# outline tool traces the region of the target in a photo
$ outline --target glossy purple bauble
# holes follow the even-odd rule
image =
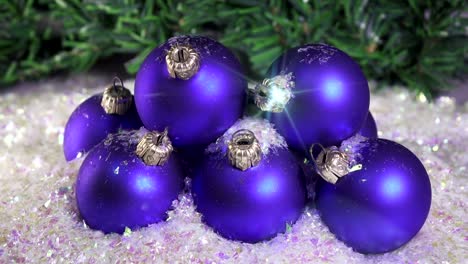
[[[286,105],[284,110],[280,112],[268,112],[267,117],[275,126],[279,133],[284,136],[288,144],[291,148],[305,153],[311,144],[319,143],[325,146],[335,145],[357,133],[362,126],[369,110],[369,90],[367,80],[357,63],[343,51],[324,44],[309,44],[289,49],[273,62],[268,71],[267,78],[274,78],[275,76],[291,74],[294,85],[291,90],[292,96]]]
[[[137,74],[135,85],[135,100],[138,112],[146,128],[150,130],[163,130],[165,126],[169,128],[169,135],[175,147],[181,148],[204,147],[215,140],[221,135],[242,115],[245,102],[247,83],[243,76],[241,66],[234,54],[221,44],[209,38],[198,36],[179,36],[170,39],[162,45],[156,48],[146,57]],[[169,50],[178,45],[186,45],[194,49],[199,55],[199,70],[187,80],[171,77],[169,73],[165,58]]]
[[[352,172],[340,179],[335,185],[319,180],[316,187],[316,206],[323,221],[337,238],[341,240],[356,251],[362,253],[383,253],[397,249],[412,239],[423,226],[430,210],[431,200],[431,184],[427,173],[422,163],[411,151],[399,144],[385,139],[367,139],[358,151],[357,162],[362,164],[362,169]]]
[[[369,138],[376,138],[378,137],[378,133],[377,126],[375,120],[372,115],[371,112],[369,112],[363,126],[362,127],[358,133],[363,136]]]
[[[141,128],[142,124],[137,112],[134,103],[131,107],[124,115],[112,114],[107,114],[101,105],[102,94],[97,94],[87,99],[77,107],[71,115],[65,127],[63,145],[64,154],[67,161],[72,160],[88,151],[104,139],[108,134],[115,133],[121,129],[128,130]]]
[[[211,154],[206,156],[200,167],[195,173],[192,185],[192,190],[197,210],[203,215],[202,220],[216,232],[226,238],[251,243],[267,240],[286,230],[288,224],[293,224],[300,216],[305,206],[306,198],[305,184],[302,172],[293,155],[286,149],[276,149],[265,155],[258,165],[243,171],[231,166],[226,156],[219,154]]]
[[[126,227],[134,229],[162,221],[167,217],[166,212],[171,208],[173,200],[177,198],[183,187],[183,175],[176,157],[173,152],[167,163],[161,166],[148,166],[135,154],[136,140],[131,138],[136,136],[122,136],[122,134],[113,134],[90,151],[80,169],[76,184],[76,196],[78,208],[82,217],[88,226],[94,229],[103,231],[105,233],[123,233]]]

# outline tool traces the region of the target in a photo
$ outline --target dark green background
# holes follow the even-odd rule
[[[447,81],[467,74],[466,59],[467,51],[466,32],[468,12],[462,0],[399,1],[301,0],[278,1],[229,0],[147,1],[126,0],[122,1],[34,0],[28,1],[0,0],[0,84],[4,86],[23,80],[39,78],[59,72],[78,72],[87,70],[97,63],[110,58],[118,58],[118,63],[124,63],[127,73],[134,75],[142,61],[149,51],[172,36],[182,34],[201,34],[216,38],[235,52],[243,62],[251,78],[260,80],[268,65],[285,49],[302,44],[320,42],[331,44],[346,52],[360,64],[369,79],[376,79],[380,85],[398,83],[423,93],[429,98],[445,89],[451,89]]]

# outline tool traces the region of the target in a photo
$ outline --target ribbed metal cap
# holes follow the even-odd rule
[[[266,111],[278,113],[283,111],[290,100],[293,96],[292,89],[295,84],[292,80],[292,73],[282,75],[278,75],[272,78],[268,78],[264,79],[262,83],[257,84],[254,90],[254,102],[262,111]]]
[[[133,101],[133,97],[130,91],[126,88],[125,88],[121,79],[115,76],[112,86],[106,88],[102,96],[101,105],[104,109],[107,114],[115,114],[122,115],[126,113],[131,106]],[[116,84],[116,80],[120,82],[120,85]]]
[[[187,80],[189,79],[198,72],[200,65],[200,57],[197,51],[188,45],[186,44],[178,44],[171,47],[171,48],[165,56],[167,68],[169,73],[172,78],[178,78],[183,80]]]
[[[244,171],[259,164],[261,160],[262,156],[262,151],[259,143],[253,132],[249,130],[245,129],[241,129],[234,133],[231,140],[228,144],[228,155],[231,165],[243,171]]]
[[[335,146],[333,146],[326,148],[318,144],[317,145],[321,147],[322,151],[318,155],[316,159],[313,155],[313,151],[315,144],[310,147],[310,153],[316,168],[316,172],[326,181],[330,183],[335,184],[342,177],[353,171],[362,169],[362,165],[358,164],[353,166],[350,157],[344,152]]]
[[[167,127],[163,132],[153,131],[154,132],[149,132],[142,137],[138,144],[135,152],[138,157],[147,165],[156,166],[160,166],[165,164],[168,160],[173,150],[173,147],[170,140],[168,136],[168,132]]]

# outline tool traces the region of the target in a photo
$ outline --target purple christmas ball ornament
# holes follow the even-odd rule
[[[139,129],[142,125],[133,101],[133,97],[128,89],[125,88],[121,80],[117,78],[114,81],[114,85],[107,88],[104,93],[95,95],[87,99],[76,108],[69,118],[65,127],[64,134],[63,149],[66,160],[70,161],[84,154],[104,139],[109,134],[118,132],[120,128],[124,130]],[[120,86],[115,83],[116,80],[121,81]]]
[[[221,44],[209,38],[200,36],[178,36],[170,39],[165,43],[155,49],[146,57],[137,74],[135,85],[135,99],[138,112],[146,128],[153,130],[159,130],[169,127],[169,133],[175,147],[184,149],[205,147],[225,132],[242,115],[245,102],[247,84],[242,72],[241,66],[234,54]]]
[[[361,128],[358,133],[363,136],[369,138],[378,138],[378,133],[377,126],[375,120],[372,115],[371,112],[369,112],[363,126]]]
[[[177,158],[172,151],[172,146],[166,131],[161,133],[157,132],[149,132],[145,134],[145,129],[137,131],[124,131],[120,133],[109,135],[106,139],[91,150],[85,159],[80,169],[76,184],[76,196],[78,208],[82,217],[89,227],[108,233],[123,233],[126,227],[133,229],[144,227],[165,220],[167,216],[166,212],[171,208],[173,200],[177,199],[178,195],[183,188],[183,175]]]
[[[217,141],[214,148],[208,148],[208,153],[196,171],[192,183],[192,190],[197,209],[202,215],[202,220],[216,232],[226,238],[251,243],[267,240],[286,230],[287,226],[292,224],[298,219],[302,212],[306,201],[306,193],[304,180],[302,172],[291,152],[287,148],[284,140],[272,129],[271,125],[263,126],[263,134],[258,128],[262,126],[263,121],[259,121],[257,128],[258,134],[246,129],[237,129],[245,126],[241,125],[227,131],[224,137]],[[271,133],[283,143],[275,144],[264,142]],[[243,124],[253,121],[246,119]]]
[[[289,49],[273,62],[267,73],[267,78],[255,88],[255,102],[260,109],[267,112],[267,117],[275,126],[279,133],[283,135],[291,148],[305,153],[311,144],[319,143],[325,146],[337,144],[357,133],[363,124],[368,112],[370,95],[367,81],[358,64],[344,52],[336,48],[323,44],[309,44]]]
[[[341,240],[356,251],[362,253],[371,254],[388,252],[397,249],[409,241],[417,234],[424,224],[429,213],[431,202],[431,184],[427,173],[422,163],[410,150],[395,142],[383,139],[368,139],[358,135],[348,140],[344,141],[340,148],[332,147],[324,149],[318,156],[316,160],[317,172],[324,178],[319,180],[316,186],[316,207],[323,221],[337,238]]]

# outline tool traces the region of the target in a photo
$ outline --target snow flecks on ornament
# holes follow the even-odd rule
[[[323,64],[327,63],[329,59],[331,59],[338,50],[334,47],[324,44],[310,44],[298,49],[297,52],[300,53],[305,53],[304,57],[300,62],[308,64],[310,64],[316,60],[318,60],[319,64]],[[320,53],[311,53],[308,51],[320,51]]]
[[[212,43],[206,41],[204,37],[184,35],[169,38],[163,45],[168,52],[172,46],[179,45],[185,45],[194,46],[195,50],[198,52],[200,57],[206,56],[210,56],[219,52],[221,50],[217,46]],[[159,61],[164,61],[166,54],[162,54],[156,59]],[[197,44],[201,44],[203,48],[199,48]]]
[[[45,133],[49,127],[63,127],[68,117],[76,106],[91,95],[101,91],[108,85],[109,76],[98,76],[87,74],[66,79],[20,84],[0,95],[0,141],[0,148],[4,151],[0,157],[0,263],[250,263],[266,262],[283,263],[447,263],[463,263],[468,257],[465,245],[468,231],[467,183],[468,159],[466,152],[468,148],[468,104],[458,107],[452,98],[442,97],[431,104],[415,101],[416,95],[400,88],[384,89],[372,95],[370,110],[378,122],[379,136],[402,143],[418,156],[426,168],[431,179],[433,198],[431,210],[427,222],[416,237],[397,251],[381,255],[362,255],[347,247],[333,236],[321,221],[317,211],[310,205],[288,233],[282,234],[267,242],[251,245],[223,239],[204,225],[195,209],[191,195],[186,192],[180,195],[168,221],[137,230],[133,230],[130,236],[125,237],[115,234],[106,235],[85,227],[76,207],[74,184],[83,157],[67,163],[63,159],[62,148],[57,139],[64,130],[55,129]],[[259,138],[273,134],[273,126],[269,125],[264,130],[251,128]],[[40,156],[40,166],[30,166],[36,156]],[[133,81],[127,81],[124,85],[133,90]],[[278,137],[279,145],[286,146],[282,137]],[[252,126],[260,121],[250,120]],[[437,152],[431,149],[438,144]],[[48,208],[43,206],[49,200]]]
[[[356,135],[347,139],[342,142],[340,147],[339,148],[340,150],[350,154],[360,152],[358,151],[367,145],[368,145],[366,142],[367,138],[359,134],[356,134]]]
[[[134,148],[136,148],[136,146],[142,137],[147,133],[149,132],[146,128],[142,127],[138,130],[123,130],[113,134],[109,134],[106,138],[103,143],[106,146],[111,146],[116,149],[114,150],[117,151],[129,151],[132,149],[126,147],[131,146],[135,146]],[[113,142],[118,143],[120,144],[112,144]]]
[[[352,171],[362,169],[362,166],[359,164],[361,159],[362,159],[362,155],[360,154],[360,150],[366,147],[373,147],[367,142],[367,138],[359,134],[356,134],[356,135],[342,142],[339,148],[339,150],[345,153],[349,157],[350,163],[349,169]]]
[[[238,121],[225,132],[224,135],[218,138],[216,142],[209,145],[206,150],[207,153],[227,153],[227,148],[228,142],[232,139],[232,135],[236,132],[241,129],[246,129],[252,131],[259,142],[263,154],[266,155],[270,150],[274,150],[276,148],[286,148],[287,145],[284,139],[280,134],[276,132],[273,125],[266,120],[257,118],[250,117],[246,117]]]

